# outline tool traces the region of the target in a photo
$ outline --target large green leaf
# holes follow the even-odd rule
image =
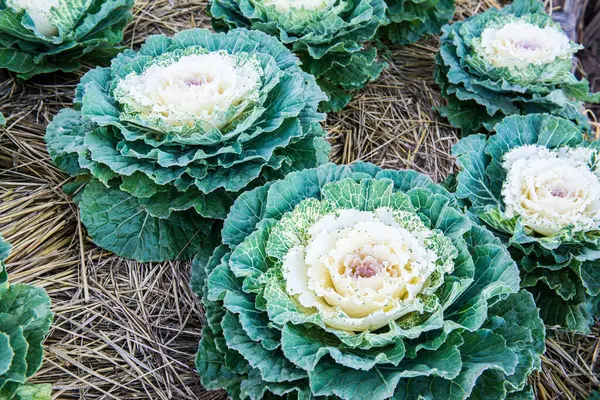
[[[4,375],[8,372],[10,368],[11,362],[15,355],[14,351],[10,345],[10,338],[7,333],[3,332],[0,335],[0,375]]]
[[[186,213],[179,211],[172,212],[167,218],[160,218],[152,216],[140,200],[118,189],[108,188],[99,182],[93,181],[87,185],[79,203],[80,213],[82,222],[88,229],[88,233],[98,245],[117,254],[145,262],[179,258],[188,259],[203,246],[212,246],[210,238],[215,222],[192,213]]]
[[[441,30],[442,26],[451,20],[455,11],[454,0],[386,0],[388,23],[380,32],[380,36],[388,39],[395,44],[408,44],[413,43],[428,35],[438,34]]]
[[[10,254],[11,249],[11,245],[6,242],[2,239],[2,236],[0,232],[0,262],[5,261],[8,257]]]

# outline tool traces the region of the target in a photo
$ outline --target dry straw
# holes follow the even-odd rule
[[[43,137],[45,126],[59,108],[70,106],[74,88],[80,76],[56,74],[37,78],[24,84],[7,75],[0,75],[0,109],[8,119],[7,128],[0,128],[0,229],[15,248],[7,264],[12,281],[38,284],[46,288],[54,301],[55,323],[47,343],[46,362],[37,377],[37,381],[52,382],[57,399],[159,399],[224,398],[224,393],[203,391],[194,370],[193,359],[200,333],[202,314],[189,288],[189,263],[140,264],[123,260],[99,250],[86,237],[78,220],[76,208],[60,190],[67,177],[52,166],[44,147]],[[387,55],[392,67],[383,76],[359,95],[344,112],[329,117],[328,128],[333,146],[333,160],[342,164],[358,160],[370,161],[389,168],[412,168],[428,174],[440,182],[454,169],[449,150],[457,139],[457,133],[431,109],[442,101],[431,77],[434,56],[438,42],[435,38],[415,45],[397,48]],[[544,358],[544,371],[531,378],[539,399],[583,399],[599,383],[600,359],[600,326],[596,326],[592,335],[573,335],[558,331],[547,343],[548,351]],[[207,27],[209,23],[205,13],[205,4],[195,1],[137,1],[134,20],[126,35],[127,44],[136,47],[150,34],[175,32],[192,27]],[[458,19],[498,4],[493,1],[457,0]]]

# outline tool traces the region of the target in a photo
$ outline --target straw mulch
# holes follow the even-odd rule
[[[7,264],[12,281],[32,283],[45,287],[52,298],[56,319],[48,340],[45,363],[36,378],[40,382],[52,382],[56,399],[159,399],[224,398],[224,392],[208,392],[201,387],[193,365],[196,346],[200,336],[202,312],[188,286],[190,267],[188,262],[147,264],[125,261],[94,246],[79,222],[76,208],[59,188],[68,178],[51,165],[43,140],[45,127],[57,110],[70,105],[73,93],[80,75],[55,74],[35,79],[24,84],[8,74],[0,75],[0,109],[8,119],[7,128],[0,128],[0,231],[15,248]],[[360,94],[344,112],[329,117],[327,124],[333,146],[332,160],[343,164],[357,160],[370,161],[389,168],[412,168],[428,174],[439,182],[454,170],[449,151],[458,134],[431,109],[442,102],[430,75],[437,44],[436,38],[415,45],[394,49],[390,55],[390,69],[376,82]],[[532,382],[540,399],[583,399],[599,384],[600,325],[592,335],[573,335],[558,331],[548,340],[543,372],[534,376]],[[187,28],[208,26],[204,3],[190,0],[137,1],[134,20],[126,34],[127,44],[136,47],[150,34],[176,32]],[[494,0],[457,0],[458,19],[494,5]]]

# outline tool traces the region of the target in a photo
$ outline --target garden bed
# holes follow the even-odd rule
[[[124,260],[95,247],[87,237],[78,218],[77,209],[59,187],[69,178],[53,166],[46,152],[43,138],[46,126],[59,109],[71,105],[74,88],[85,70],[75,74],[56,74],[34,78],[26,84],[10,75],[0,75],[0,109],[8,119],[6,128],[0,128],[0,230],[15,249],[7,263],[12,282],[32,283],[45,287],[52,299],[56,318],[47,343],[45,362],[36,380],[53,383],[55,399],[158,399],[225,398],[224,392],[207,392],[201,387],[193,362],[201,330],[202,312],[189,288],[190,264],[185,262],[143,264]],[[453,170],[454,160],[448,155],[458,133],[432,109],[443,102],[432,77],[434,55],[438,45],[437,37],[413,45],[394,48],[388,55],[390,67],[342,112],[328,116],[327,127],[333,148],[332,160],[338,163],[348,163],[358,160],[369,161],[388,168],[411,168],[427,174],[440,183]],[[532,377],[538,399],[583,399],[599,384],[600,352],[600,328],[597,324],[591,335],[575,335],[551,329],[543,362],[543,371]],[[135,18],[126,33],[126,44],[137,47],[148,35],[158,33],[171,34],[188,28],[209,26],[204,3],[187,0],[136,1]],[[492,0],[457,0],[457,20],[497,4]],[[583,66],[595,65],[583,57]],[[600,76],[600,69],[591,73]]]

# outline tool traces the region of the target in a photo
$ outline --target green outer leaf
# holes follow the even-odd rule
[[[10,345],[10,337],[6,333],[2,332],[0,335],[0,376],[5,374],[10,370],[11,361],[15,355],[14,351]]]
[[[461,353],[468,355],[464,359],[469,372],[459,374],[456,378],[449,380],[418,378],[406,380],[396,391],[396,398],[419,398],[428,399],[449,398],[453,399],[472,398],[508,398],[526,388],[528,374],[541,368],[541,355],[545,350],[544,340],[545,330],[532,297],[529,293],[522,291],[510,295],[503,301],[495,303],[488,311],[489,317],[482,330],[467,334],[469,347],[461,346]],[[515,366],[514,373],[508,377],[499,372],[503,369],[511,370]],[[507,346],[502,349],[502,340]],[[518,363],[514,363],[516,354]],[[502,357],[499,352],[505,352]],[[494,369],[484,369],[490,366]],[[528,343],[527,347],[522,345]]]
[[[202,384],[206,389],[214,389],[225,388],[232,392],[241,382],[243,378],[226,367],[224,362],[223,355],[219,353],[215,345],[215,340],[210,330],[204,328],[196,360],[196,366],[200,373]]]
[[[79,163],[79,153],[84,152],[83,140],[86,132],[95,128],[94,125],[84,120],[79,112],[71,109],[62,109],[54,118],[52,122],[48,125],[45,137],[48,151],[52,160],[57,167],[71,175],[79,175],[87,173]],[[96,168],[97,163],[84,167],[88,169]]]
[[[11,249],[11,245],[3,240],[2,235],[0,232],[0,262],[5,261],[8,257],[10,254]]]
[[[0,316],[0,322],[3,326],[3,330],[9,337],[10,345],[14,355],[11,361],[11,365],[7,372],[0,377],[0,394],[9,398],[13,396],[18,386],[26,381],[27,377],[26,373],[27,369],[26,359],[27,353],[27,344],[22,327],[18,326],[14,316],[3,313]]]
[[[379,36],[385,37],[395,44],[408,44],[413,43],[428,35],[438,34],[441,30],[442,26],[452,20],[455,11],[454,0],[386,0],[387,8],[387,15],[389,24],[379,31]]]
[[[313,371],[323,356],[328,355],[338,364],[346,366],[352,369],[368,371],[378,364],[392,364],[397,366],[404,357],[404,344],[401,340],[384,348],[380,348],[378,354],[367,350],[347,348],[338,349],[338,343],[329,336],[323,333],[315,332],[305,326],[286,324],[282,331],[281,345],[286,358],[293,360],[296,365],[309,372]]]
[[[277,350],[271,351],[265,349],[258,343],[252,340],[245,333],[238,320],[230,313],[226,313],[222,322],[223,330],[227,345],[231,349],[235,350],[241,354],[249,363],[254,368],[259,369],[262,379],[268,382],[273,382],[278,383],[288,381],[292,381],[304,378],[307,374],[300,369],[296,368],[289,360],[279,355]]]
[[[223,243],[211,257],[199,256],[194,263],[192,285],[204,305],[207,318],[197,360],[203,384],[211,388],[225,388],[232,397],[257,399],[270,395],[336,396],[343,399],[426,398],[430,399],[479,397],[502,398],[527,391],[526,384],[529,374],[540,367],[540,356],[544,349],[544,328],[530,293],[520,292],[517,266],[499,240],[487,230],[471,223],[460,211],[453,196],[428,178],[413,171],[385,171],[369,164],[358,163],[350,166],[327,165],[290,174],[282,180],[259,187],[240,196],[234,204],[224,225]],[[441,230],[455,246],[455,270],[437,291],[441,305],[428,319],[416,319],[415,326],[403,329],[393,324],[378,331],[352,335],[326,327],[311,310],[303,310],[285,292],[278,260],[294,242],[293,232],[300,236],[307,225],[321,214],[311,215],[319,201],[366,210],[389,204],[409,210],[415,209],[424,223]],[[284,221],[300,203],[302,221],[288,220],[277,234],[278,221]]]
[[[496,134],[488,139],[483,135],[473,135],[462,139],[452,148],[460,170],[457,176],[456,196],[463,201],[474,215],[477,222],[490,228],[511,250],[519,263],[522,279],[521,286],[529,289],[534,295],[544,321],[550,325],[559,325],[569,329],[585,332],[589,331],[588,325],[594,324],[595,305],[600,297],[600,277],[596,260],[600,245],[598,232],[575,232],[569,227],[549,237],[536,236],[526,231],[518,217],[510,219],[505,216],[501,192],[506,173],[502,166],[503,156],[513,148],[525,145],[541,145],[553,149],[564,147],[580,147],[597,146],[593,143],[588,143],[576,125],[565,119],[545,114],[531,114],[526,116],[509,116],[495,126]]]
[[[553,290],[546,285],[538,284],[536,287],[528,288],[534,296],[536,301],[536,305],[540,308],[540,315],[546,325],[553,326],[560,326],[572,330],[582,332],[589,332],[589,327],[595,323],[595,319],[600,317],[597,310],[594,310],[594,305],[598,300],[598,298],[591,298],[580,293],[571,300],[566,301],[562,298]]]
[[[88,229],[88,233],[97,245],[122,256],[133,258],[141,262],[149,262],[170,259],[190,259],[202,246],[212,246],[210,239],[215,221],[190,213],[173,211],[167,218],[152,217],[141,202],[133,196],[114,188],[109,188],[96,181],[91,181],[85,188],[79,204],[81,220]]]

